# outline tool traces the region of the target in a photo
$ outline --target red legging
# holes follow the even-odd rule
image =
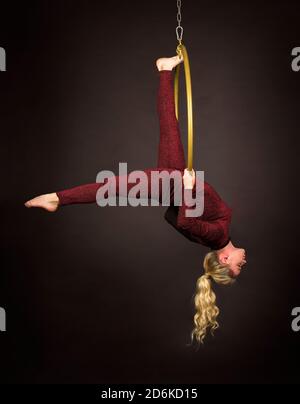
[[[166,70],[158,71],[159,77],[159,84],[157,100],[157,109],[159,118],[160,134],[158,160],[157,167],[142,170],[146,173],[148,180],[148,195],[150,195],[151,189],[151,170],[160,171],[162,170],[170,172],[178,169],[183,174],[184,169],[186,168],[183,145],[182,145],[179,126],[175,113],[174,90],[174,75],[173,71]],[[97,182],[81,185],[76,187],[56,192],[58,196],[60,205],[88,203],[92,203],[96,202],[96,197],[97,191],[104,183]],[[119,177],[116,177],[116,194],[119,195]],[[135,185],[127,182],[127,187],[128,191]],[[160,201],[161,199],[161,186],[160,188]],[[172,193],[170,199],[172,202]]]

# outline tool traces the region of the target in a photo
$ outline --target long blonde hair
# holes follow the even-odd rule
[[[217,321],[217,317],[219,314],[219,310],[216,304],[216,296],[212,289],[210,277],[218,284],[227,285],[231,284],[235,281],[230,275],[230,269],[227,265],[219,263],[217,252],[212,250],[211,252],[207,253],[204,259],[203,265],[205,273],[197,279],[196,288],[196,292],[194,295],[194,300],[196,312],[194,316],[194,328],[191,334],[191,340],[195,337],[199,344],[202,344],[208,330],[210,330],[212,334],[219,326]]]

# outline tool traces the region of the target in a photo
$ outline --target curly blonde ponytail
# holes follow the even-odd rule
[[[230,275],[230,270],[228,266],[219,263],[217,253],[213,251],[206,254],[203,265],[205,273],[197,279],[196,288],[196,292],[194,296],[194,300],[196,312],[194,316],[194,324],[195,326],[191,334],[192,341],[193,341],[194,336],[199,343],[202,343],[209,328],[212,334],[219,326],[217,321],[217,317],[219,314],[219,310],[216,304],[216,296],[212,289],[210,277],[217,283],[225,285],[231,284],[235,281]]]

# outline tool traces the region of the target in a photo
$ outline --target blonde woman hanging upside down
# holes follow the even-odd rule
[[[198,217],[187,217],[185,213],[187,207],[184,202],[180,207],[171,203],[164,216],[168,223],[190,240],[211,249],[205,256],[203,265],[205,273],[199,277],[196,284],[194,326],[190,337],[202,343],[208,330],[214,331],[219,326],[217,320],[219,310],[216,304],[216,297],[212,289],[212,280],[219,284],[228,285],[234,282],[240,273],[241,269],[246,262],[245,249],[234,247],[229,232],[232,209],[228,207],[211,185],[204,181],[204,210],[202,215]],[[183,147],[180,134],[179,125],[175,114],[174,91],[174,75],[173,68],[183,61],[178,55],[170,58],[160,58],[155,62],[158,70],[159,82],[157,105],[160,128],[160,135],[158,159],[157,167],[142,170],[147,176],[149,184],[149,192],[151,192],[151,172],[155,171],[180,172],[182,179],[182,187],[192,189],[195,185],[195,174],[187,171],[186,166]],[[54,212],[60,207],[72,204],[95,203],[97,191],[105,184],[98,182],[86,184],[63,190],[38,196],[26,202],[25,206],[29,208],[35,207],[42,208],[50,212]],[[120,177],[116,177],[116,192],[119,196],[119,181]],[[127,182],[128,192],[135,184]]]

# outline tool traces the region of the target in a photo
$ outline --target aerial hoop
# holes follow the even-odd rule
[[[187,110],[188,132],[188,170],[192,172],[193,166],[193,120],[192,97],[192,92],[191,77],[189,60],[187,51],[185,46],[184,46],[181,41],[177,47],[176,51],[179,57],[183,58],[183,62],[185,73],[185,81],[187,100]],[[180,63],[176,67],[174,83],[175,112],[178,121],[178,111],[179,89],[179,83]]]

